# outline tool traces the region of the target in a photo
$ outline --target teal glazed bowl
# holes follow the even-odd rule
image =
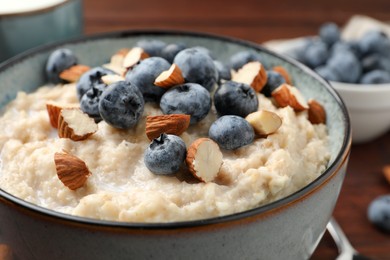
[[[344,104],[340,97],[328,83],[310,70],[293,60],[276,54],[252,43],[225,37],[198,33],[174,31],[123,31],[83,38],[58,44],[45,46],[12,58],[0,66],[0,107],[4,107],[21,90],[29,92],[46,83],[43,71],[46,60],[51,52],[58,47],[65,47],[74,51],[81,64],[98,65],[105,63],[109,57],[119,49],[128,46],[133,46],[141,39],[157,39],[167,42],[182,42],[189,46],[204,46],[210,49],[219,60],[226,61],[233,54],[242,50],[252,50],[259,53],[270,66],[282,65],[287,69],[304,96],[315,98],[324,105],[327,115],[327,125],[330,137],[329,146],[331,157],[327,170],[307,186],[286,197],[266,205],[235,214],[215,218],[183,222],[163,223],[129,223],[97,220],[63,214],[37,206],[22,200],[0,189],[0,244],[4,244],[11,248],[16,259],[204,259],[307,259],[312,254],[323,235],[336,203],[344,178],[351,146],[351,131],[348,114]]]

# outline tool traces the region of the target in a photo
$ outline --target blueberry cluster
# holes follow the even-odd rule
[[[321,26],[319,30],[319,37],[315,37],[307,38],[305,44],[294,52],[292,56],[306,65],[313,69],[324,78],[331,81],[362,84],[375,84],[390,83],[390,38],[385,34],[378,30],[372,30],[368,31],[358,40],[345,41],[341,39],[339,27],[333,23],[326,23]]]

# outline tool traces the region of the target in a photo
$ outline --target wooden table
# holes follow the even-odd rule
[[[85,34],[126,29],[160,28],[188,30],[213,33],[240,38],[259,43],[273,39],[290,38],[316,34],[320,25],[327,21],[333,21],[342,26],[353,14],[364,14],[383,21],[390,21],[390,0],[347,0],[343,1],[321,0],[270,1],[250,0],[237,1],[228,0],[222,1],[200,0],[152,0],[148,1],[134,0],[114,0],[110,1],[96,0],[84,0],[85,28]],[[386,183],[381,171],[383,166],[390,163],[390,132],[388,134],[370,143],[353,146],[346,178],[334,215],[354,246],[362,253],[375,259],[381,260],[390,259],[390,235],[382,233],[373,227],[368,221],[366,215],[368,205],[377,196],[390,193],[390,184]],[[330,236],[326,234],[321,242],[312,259],[334,259],[337,255],[337,251]]]

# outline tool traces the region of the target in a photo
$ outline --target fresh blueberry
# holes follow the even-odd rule
[[[59,78],[60,73],[66,69],[70,68],[72,66],[76,65],[78,61],[76,57],[72,51],[68,49],[62,48],[63,49],[58,49],[52,52],[49,57],[46,63],[46,67],[45,69],[47,80],[51,83],[57,84],[61,82],[63,81]]]
[[[325,65],[321,66],[318,67],[314,69],[319,75],[327,80],[332,81],[340,81],[340,79],[336,73],[336,72],[333,71],[333,69]]]
[[[327,46],[323,41],[317,40],[319,41],[312,41],[311,44],[308,44],[304,53],[303,54],[303,59],[305,64],[311,68],[314,68],[319,66],[325,64],[328,58],[329,53],[328,52]]]
[[[326,65],[337,74],[341,82],[352,83],[356,83],[359,79],[361,75],[362,69],[361,64],[357,58],[352,51],[345,51],[343,52],[339,52],[333,54],[328,60]]]
[[[254,139],[254,131],[251,125],[243,118],[238,116],[232,115],[227,115],[219,118],[210,126],[209,133],[209,137],[219,144],[220,147],[227,150],[233,150],[239,148],[248,144],[252,143]]]
[[[360,81],[361,84],[379,84],[390,83],[390,72],[381,70],[374,70],[369,72],[368,72],[363,75]]]
[[[97,122],[101,121],[101,117],[99,111],[99,103],[101,95],[106,88],[106,84],[102,83],[100,84],[96,84],[89,89],[82,97],[80,101],[80,109],[91,117],[95,119],[96,123]]]
[[[363,71],[366,72],[374,70],[384,70],[390,72],[390,59],[381,55],[377,53],[373,53],[375,54],[371,54],[364,57],[361,62],[362,63]]]
[[[174,63],[178,65],[182,72],[186,82],[198,83],[199,84],[208,90],[211,91],[217,82],[218,72],[211,57],[203,51],[198,48],[188,48],[179,52],[174,59]]]
[[[204,88],[200,85],[195,83],[185,83],[177,86],[168,90],[162,97],[160,103],[160,107],[164,114],[184,114],[191,115],[190,123],[193,124],[200,121],[207,116],[210,110],[211,106],[211,98],[209,92]]]
[[[138,87],[143,95],[145,101],[159,102],[161,96],[165,93],[165,89],[154,85],[155,79],[164,71],[169,69],[171,64],[163,58],[159,57],[152,57],[142,60],[132,69],[127,72],[126,77],[126,81],[130,82]]]
[[[390,195],[384,195],[377,198],[373,201],[371,203],[368,208],[368,217],[370,221],[371,222],[377,227],[386,232],[390,232]]]
[[[99,111],[102,119],[112,126],[116,128],[125,129],[130,128],[136,125],[143,113],[144,109],[144,102],[142,94],[136,86],[128,82],[123,81],[119,81],[108,86],[102,94],[100,98],[99,105]]]
[[[110,74],[115,74],[114,72],[105,68],[101,67],[95,67],[84,73],[80,78],[76,85],[77,95],[79,100],[81,100],[84,94],[93,87],[97,85],[104,84],[101,80],[102,76]]]
[[[234,70],[238,70],[239,69],[247,63],[253,61],[257,61],[261,62],[264,67],[267,67],[265,63],[264,64],[264,59],[259,53],[252,51],[240,51],[230,57],[230,65]]]
[[[161,52],[161,57],[165,59],[170,63],[173,63],[173,61],[175,57],[177,54],[178,53],[186,48],[186,45],[183,43],[171,43],[173,44],[169,44],[164,47]]]
[[[215,58],[216,60],[216,58],[212,51],[209,49],[203,46],[196,46],[192,48],[199,50],[200,51],[201,51],[206,54],[214,60]]]
[[[356,58],[357,56],[360,60],[363,56],[363,54],[360,48],[359,40],[349,40],[351,41],[346,41],[345,44],[349,46],[349,49],[355,54]]]
[[[271,97],[271,95],[272,91],[279,87],[282,84],[286,82],[285,78],[279,73],[275,71],[271,70],[268,70],[267,73],[267,82],[266,84],[261,91],[265,96],[270,97]]]
[[[329,22],[322,25],[319,30],[319,35],[323,42],[328,46],[332,46],[332,45],[340,40],[340,30],[338,26],[334,23]]]
[[[218,81],[220,84],[221,80],[231,80],[231,74],[230,67],[226,64],[225,64],[218,60],[214,60],[214,64],[218,72]]]
[[[214,95],[214,104],[217,111],[219,115],[236,115],[241,117],[245,117],[249,114],[258,110],[258,106],[259,102],[255,91],[252,87],[246,84],[232,81],[226,81],[219,86]]]
[[[137,42],[137,46],[142,48],[148,55],[152,57],[155,56],[161,56],[162,50],[166,47],[166,43],[162,41],[158,40],[148,40],[144,39],[146,40],[141,40]]]
[[[186,146],[183,140],[179,137],[175,135],[171,135],[163,133],[157,138],[152,141],[149,146],[146,150],[144,156],[144,162],[147,168],[152,172],[156,174],[160,174],[164,175],[168,174],[172,174],[178,171],[183,163],[185,159],[186,155]]]
[[[363,54],[366,55],[372,53],[379,53],[383,55],[387,55],[390,51],[390,39],[383,32],[375,30],[371,30],[367,32],[366,32],[360,40],[359,43],[360,48]]]

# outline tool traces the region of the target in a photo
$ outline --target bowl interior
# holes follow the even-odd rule
[[[290,59],[282,57],[251,43],[223,37],[194,33],[157,31],[149,32],[132,31],[132,32],[113,33],[85,38],[65,43],[45,46],[22,54],[0,65],[0,109],[15,97],[18,91],[32,92],[38,87],[45,84],[44,71],[45,63],[49,55],[55,48],[64,47],[71,49],[79,59],[79,63],[91,66],[97,66],[108,62],[109,58],[119,49],[132,47],[141,39],[158,39],[169,43],[182,42],[189,46],[203,46],[211,50],[215,58],[226,63],[232,55],[240,51],[249,49],[258,52],[262,55],[265,65],[269,67],[280,65],[284,66],[292,76],[294,85],[298,87],[306,98],[314,98],[324,105],[327,115],[327,124],[329,132],[329,148],[332,155],[328,168],[334,168],[334,164],[338,164],[349,142],[350,134],[349,118],[344,105],[336,92],[331,88],[327,82],[309,69]]]

